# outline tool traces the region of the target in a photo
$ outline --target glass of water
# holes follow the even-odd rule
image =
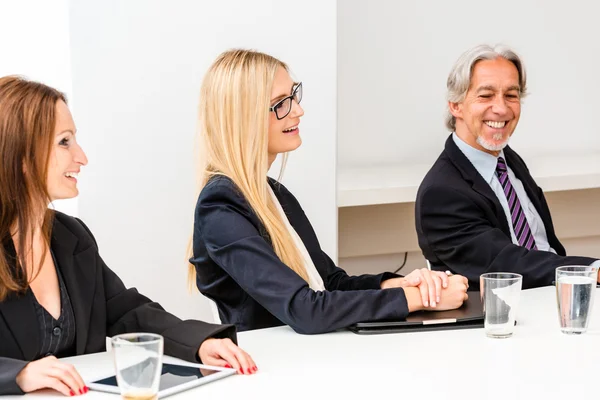
[[[488,337],[497,338],[507,338],[513,336],[517,311],[522,285],[522,276],[519,274],[498,272],[500,273],[489,273],[481,275],[480,280],[481,293],[485,317],[484,322],[484,331]]]
[[[556,288],[558,309],[561,331],[566,334],[581,334],[586,332],[587,328],[596,290],[596,285],[598,274],[598,268],[590,266],[564,266],[556,269]]]
[[[156,400],[158,392],[162,367],[162,362],[164,341],[162,335],[146,333],[128,333],[114,336],[111,340],[113,350],[117,382],[122,396],[125,400]]]

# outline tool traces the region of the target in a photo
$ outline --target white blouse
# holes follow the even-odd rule
[[[269,191],[283,221],[299,251],[304,261],[304,265],[309,279],[309,287],[315,291],[324,291],[325,289],[323,281],[314,264],[303,242],[295,230],[291,225],[278,199],[270,186],[269,187]]]

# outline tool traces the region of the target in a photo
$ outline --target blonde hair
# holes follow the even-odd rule
[[[274,79],[278,68],[288,69],[287,65],[274,57],[257,51],[237,49],[222,53],[210,67],[203,80],[200,95],[199,116],[200,190],[204,187],[213,176],[222,175],[232,180],[266,229],[273,248],[280,260],[306,281],[308,277],[303,260],[269,193],[267,177],[268,167],[268,138],[270,98]],[[189,281],[191,285],[195,278],[195,267],[189,263]]]

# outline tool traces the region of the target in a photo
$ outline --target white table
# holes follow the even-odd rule
[[[523,291],[515,335],[509,339],[489,339],[481,329],[362,336],[345,331],[311,336],[295,334],[288,326],[241,333],[238,341],[254,358],[259,368],[258,374],[249,376],[234,376],[170,397],[174,400],[189,399],[342,399],[375,398],[413,399],[589,399],[598,397],[597,367],[600,363],[600,306],[596,305],[588,333],[576,336],[564,335],[559,331],[554,287]],[[89,380],[113,368],[108,353],[71,358],[71,362],[78,368],[84,379]],[[90,391],[80,399],[107,398],[118,399],[118,396]],[[46,391],[26,396],[33,398],[64,398],[56,393]]]

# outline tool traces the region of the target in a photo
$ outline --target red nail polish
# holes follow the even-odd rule
[[[244,372],[243,373],[243,368],[240,368],[239,371],[242,375]]]
[[[251,368],[247,368],[248,375],[249,374],[253,373],[252,372],[252,369]]]
[[[70,396],[74,396],[75,394],[76,393],[72,390],[70,390],[69,394],[70,392]]]
[[[225,368],[231,368],[231,365],[227,364],[226,363]]]
[[[89,387],[85,386],[84,389],[84,390],[86,394],[89,390]]]
[[[84,394],[84,390],[82,387],[80,390],[79,388],[79,393],[80,395]]]
[[[254,365],[253,369],[256,373],[257,370],[257,367],[255,366]]]

